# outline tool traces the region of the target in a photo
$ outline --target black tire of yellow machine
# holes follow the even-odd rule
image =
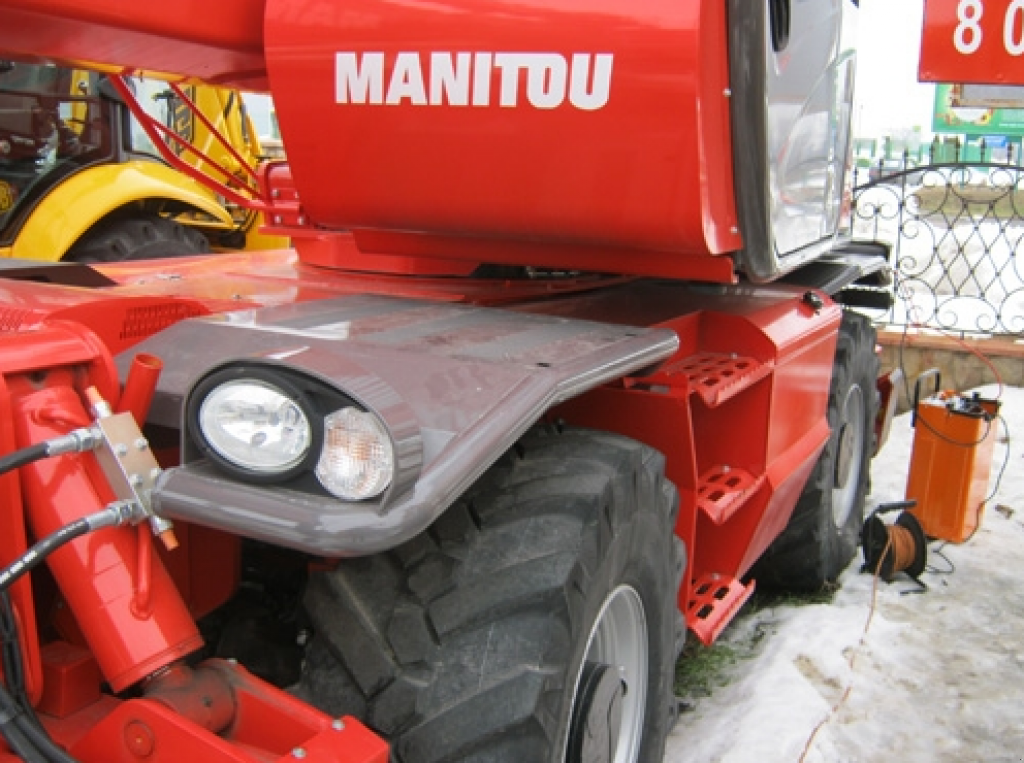
[[[84,263],[107,263],[187,256],[208,253],[210,249],[207,239],[196,230],[170,219],[153,214],[140,214],[126,217],[116,217],[100,223],[74,243],[64,257],[64,261]]]
[[[300,692],[329,713],[358,715],[390,741],[395,763],[583,763],[660,763],[674,713],[673,680],[678,641],[677,587],[684,565],[683,547],[673,531],[679,501],[674,486],[664,478],[664,459],[657,451],[620,436],[585,430],[538,427],[525,436],[426,532],[390,553],[346,561],[311,579],[304,603],[314,627]]]
[[[870,464],[875,448],[875,422],[879,403],[876,383],[880,362],[875,351],[875,331],[867,317],[847,310],[842,317],[833,369],[827,413],[831,434],[785,530],[753,568],[751,575],[759,584],[774,588],[804,591],[820,590],[833,586],[858,549],[870,476]]]

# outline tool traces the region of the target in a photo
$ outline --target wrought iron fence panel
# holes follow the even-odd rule
[[[880,166],[867,183],[857,186],[859,172],[854,175],[854,237],[882,240],[892,245],[892,266],[895,278],[896,300],[891,312],[877,320],[897,326],[920,325],[960,333],[1024,337],[1024,280],[1018,253],[1024,244],[1024,168],[1013,165],[984,163],[959,163],[910,166],[905,162],[900,170],[886,174]]]

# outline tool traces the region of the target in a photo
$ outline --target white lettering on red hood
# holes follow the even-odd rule
[[[591,111],[603,108],[609,102],[614,56],[610,53],[574,53],[570,58],[558,53],[465,52],[400,52],[394,55],[388,70],[384,52],[345,52],[335,55],[336,104],[486,107],[495,104],[506,109],[526,104],[538,109],[556,109],[567,103],[578,109]]]

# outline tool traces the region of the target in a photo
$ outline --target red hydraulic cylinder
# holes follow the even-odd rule
[[[145,353],[141,353],[135,357],[123,389],[120,400],[116,408],[117,412],[130,412],[135,420],[140,423],[145,421],[149,408],[163,364],[161,360],[155,356]]]
[[[149,533],[149,526],[106,528],[80,538],[55,552],[47,561],[108,683],[116,693],[202,646],[198,630],[168,573],[156,556],[144,553],[139,533]],[[36,537],[43,537],[76,520],[103,509],[113,498],[91,453],[47,459],[24,467],[20,473],[29,523]],[[76,391],[74,374],[65,368],[47,372],[41,389],[39,379],[9,379],[17,445],[23,447],[65,434],[92,421]]]

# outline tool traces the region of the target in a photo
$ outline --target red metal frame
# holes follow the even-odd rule
[[[216,193],[240,207],[265,212],[268,208],[267,200],[263,196],[256,171],[183,90],[176,83],[167,83],[170,90],[236,162],[238,169],[245,177],[240,177],[223,164],[215,160],[206,152],[201,151],[146,111],[138,101],[131,87],[123,77],[111,76],[110,80],[165,161],[179,171],[212,189]],[[191,155],[202,164],[221,175],[221,180],[184,159],[184,155]],[[172,144],[178,147],[179,151],[172,150]]]
[[[157,763],[178,763],[189,760],[207,763],[260,763],[301,759],[313,763],[388,763],[387,745],[353,717],[333,719],[289,695],[258,680],[239,667],[218,661],[209,661],[203,667],[214,672],[228,685],[235,704],[234,715],[227,729],[218,735],[208,733],[161,701],[138,699],[122,702],[73,742],[70,753],[85,763],[137,763],[140,759]]]
[[[189,608],[159,557],[153,553],[149,525],[102,529],[71,542],[46,559],[64,605],[50,623],[64,640],[40,644],[39,608],[28,577],[13,586],[12,597],[25,666],[27,692],[53,737],[83,763],[145,760],[170,762],[188,759],[237,763],[256,763],[283,758],[301,747],[309,760],[348,763],[386,763],[387,745],[353,719],[335,720],[255,678],[236,665],[214,661],[194,671],[179,662],[203,645]],[[8,451],[51,439],[93,423],[87,407],[102,397],[143,417],[159,365],[157,358],[143,357],[121,393],[113,360],[99,338],[76,323],[59,321],[0,336],[0,404],[11,425],[3,428],[3,447]],[[8,563],[27,550],[26,518],[34,537],[41,537],[101,509],[115,498],[94,455],[90,453],[49,458],[28,464],[1,482],[7,499],[0,514],[0,561]],[[145,698],[120,701],[99,691],[101,678],[117,693],[146,681]],[[235,581],[238,558],[228,554],[214,562],[223,569],[209,571]],[[219,600],[204,602],[207,607],[222,603],[225,592],[217,587]],[[0,761],[14,760],[0,748]]]
[[[742,297],[690,298],[691,313],[656,322],[674,329],[681,339],[680,350],[656,374],[597,389],[552,410],[551,418],[626,434],[656,447],[667,456],[667,474],[680,491],[680,508],[676,530],[690,552],[687,571],[677,596],[693,632],[710,644],[754,588],[741,581],[756,560],[783,528],[829,435],[825,413],[840,312],[831,302],[818,317],[797,291],[780,291],[755,302]],[[656,319],[659,312],[687,303],[666,286],[659,291],[634,293],[623,305],[591,304],[588,308],[626,319]]]
[[[90,65],[118,73],[145,72],[149,74],[168,73],[228,87],[267,90],[267,84],[263,53],[263,3],[259,0],[180,0],[171,7],[161,3],[141,3],[118,0],[84,3],[74,0],[1,0],[0,15],[4,20],[2,33],[4,53],[11,57],[52,60],[73,66]]]

